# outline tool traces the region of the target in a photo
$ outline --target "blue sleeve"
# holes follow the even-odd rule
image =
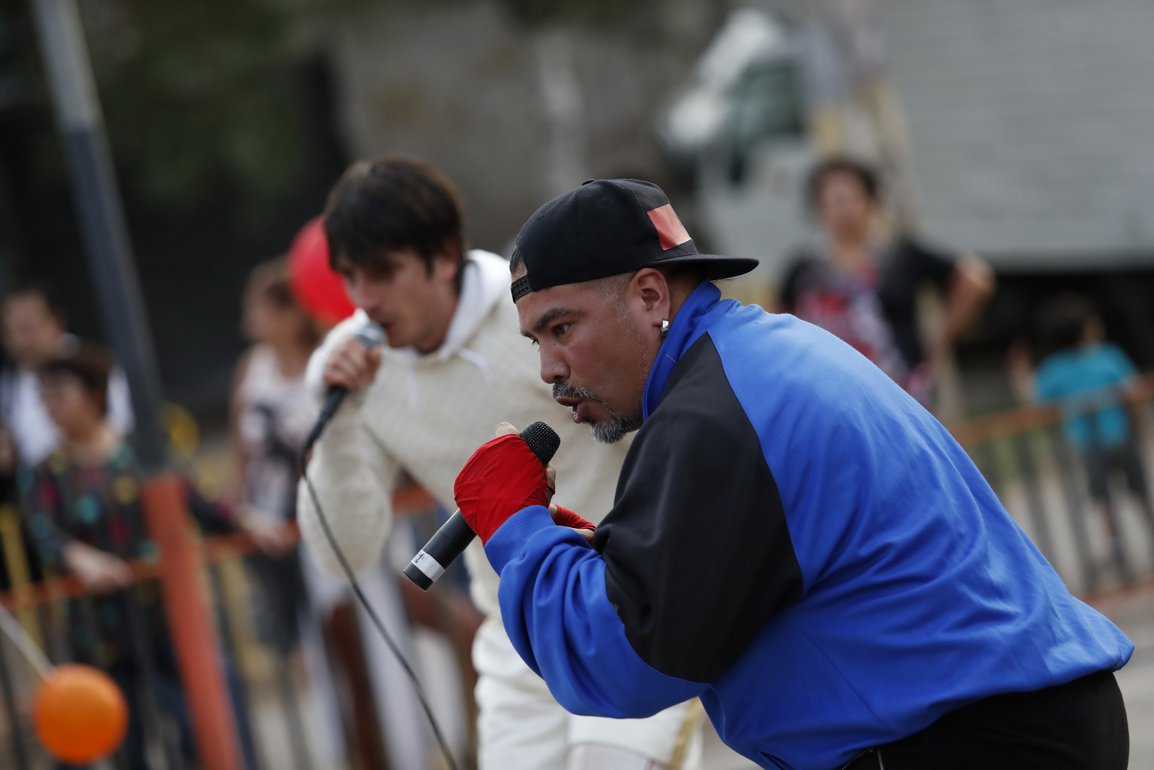
[[[1131,379],[1137,375],[1137,370],[1124,352],[1117,345],[1109,344],[1104,348],[1116,383],[1121,383]]]
[[[556,700],[571,713],[619,718],[645,717],[699,694],[706,686],[662,674],[641,659],[629,643],[621,621],[605,592],[605,561],[577,532],[554,524],[546,507],[533,506],[516,513],[491,537],[486,546],[487,556],[500,577],[499,599],[506,631],[515,648],[528,665],[544,679]]]

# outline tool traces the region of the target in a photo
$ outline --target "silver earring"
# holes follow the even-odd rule
[[[669,330],[670,326],[670,322],[666,319],[662,319],[660,326],[660,335],[664,338],[667,334]]]

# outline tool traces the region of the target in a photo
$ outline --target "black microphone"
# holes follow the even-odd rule
[[[338,410],[348,392],[348,388],[337,385],[331,385],[327,391],[319,415],[313,427],[304,442],[302,454],[307,454]],[[361,342],[366,349],[373,349],[384,342],[384,334],[380,326],[372,321],[368,321],[356,332],[353,338]]]
[[[403,571],[405,575],[423,590],[427,590],[465,550],[476,535],[466,522],[458,509],[437,531]],[[543,466],[547,466],[560,446],[560,436],[544,422],[538,421],[531,424],[519,434]]]

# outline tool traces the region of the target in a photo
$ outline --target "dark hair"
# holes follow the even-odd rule
[[[806,201],[811,211],[817,211],[824,185],[829,176],[836,174],[843,174],[851,176],[859,183],[868,200],[875,204],[880,201],[882,190],[880,175],[874,166],[866,162],[847,156],[832,156],[821,161],[811,170],[808,176],[805,189]]]
[[[288,258],[283,256],[257,264],[249,274],[245,288],[246,294],[250,294],[267,300],[280,310],[295,310],[301,319],[301,345],[314,349],[323,337],[320,329],[300,305],[293,290]]]
[[[56,287],[46,282],[34,280],[19,281],[4,294],[3,300],[4,304],[16,298],[38,298],[42,300],[50,313],[63,322],[66,316],[64,306]]]
[[[40,366],[39,373],[42,378],[49,380],[65,377],[69,377],[79,381],[83,388],[96,402],[102,414],[107,414],[108,404],[108,383],[112,366],[111,356],[103,349],[87,343],[80,343],[71,352],[50,359]]]
[[[1074,293],[1067,293],[1058,295],[1046,301],[1038,312],[1037,325],[1040,336],[1051,351],[1075,346],[1081,341],[1088,323],[1098,314],[1092,302],[1084,296]]]
[[[257,264],[250,272],[245,287],[246,292],[266,298],[275,305],[282,308],[299,307],[292,290],[287,258],[281,257]]]
[[[324,227],[330,250],[330,264],[335,270],[341,260],[372,272],[386,251],[411,248],[422,258],[431,274],[435,255],[447,252],[462,264],[465,249],[461,208],[455,187],[443,174],[429,164],[403,157],[387,156],[373,160],[362,160],[350,165],[330,192],[324,212]],[[462,272],[459,266],[455,285],[459,291]]]
[[[515,244],[509,259],[509,265],[510,273],[514,274],[523,268],[525,264],[524,257],[517,246]]]

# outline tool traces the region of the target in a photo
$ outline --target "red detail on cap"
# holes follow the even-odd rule
[[[691,240],[690,236],[669,203],[646,212],[657,230],[661,247],[666,251]]]

